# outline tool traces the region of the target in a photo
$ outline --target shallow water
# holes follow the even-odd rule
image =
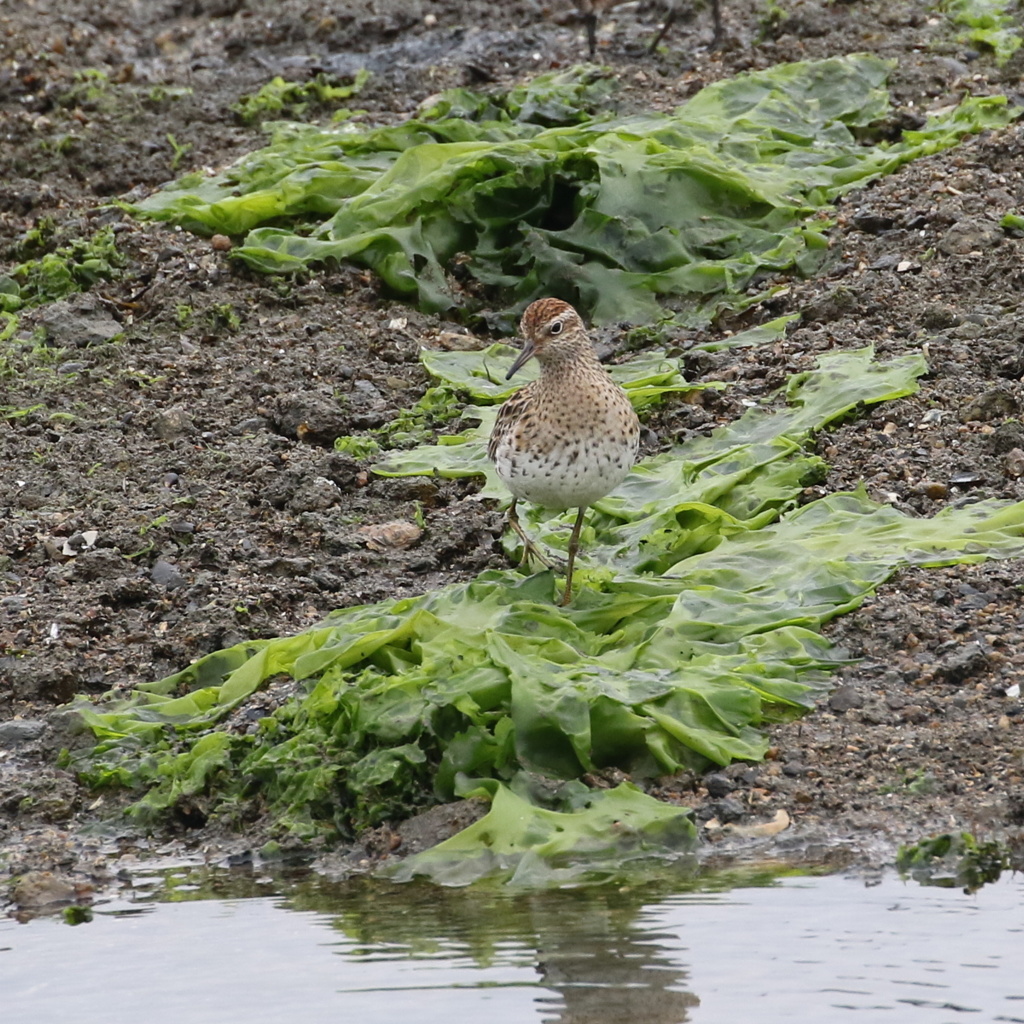
[[[427,885],[331,884],[314,877],[295,882],[190,871],[171,875],[172,887],[136,890],[135,900],[98,905],[93,922],[72,928],[58,919],[0,920],[0,1020],[10,1024],[84,1024],[135,1021],[174,1024],[368,1021],[374,1024],[451,1023],[669,1024],[756,1021],[858,1022],[1024,1022],[1024,878],[1009,877],[970,896],[958,890],[924,888],[889,875],[873,886],[851,877],[747,879],[747,887],[721,892],[681,891],[684,883],[631,890],[601,888],[533,894],[438,889]]]

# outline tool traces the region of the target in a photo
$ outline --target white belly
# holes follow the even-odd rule
[[[636,458],[636,444],[609,443],[590,438],[585,441],[568,442],[540,455],[515,451],[510,443],[501,444],[495,454],[495,464],[498,475],[517,499],[529,501],[549,509],[564,509],[591,505],[614,489],[624,479]]]

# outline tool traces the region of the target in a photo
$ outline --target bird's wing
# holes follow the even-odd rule
[[[532,385],[536,382],[531,382],[516,392],[501,406],[489,439],[487,452],[490,460],[495,461],[498,447],[504,437],[513,431],[517,422],[526,414],[533,402]]]

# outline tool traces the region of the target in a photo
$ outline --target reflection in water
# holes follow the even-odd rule
[[[546,914],[538,933],[538,971],[544,984],[558,994],[537,998],[545,1024],[592,1024],[595,1020],[611,1024],[679,1024],[690,1019],[687,1010],[700,1002],[685,986],[688,972],[670,952],[673,936],[639,930],[634,913],[616,925],[616,917],[603,912],[605,908],[593,905],[579,908],[580,913],[560,916],[557,922]]]
[[[363,882],[329,894],[318,881],[292,892],[288,903],[298,909],[324,909],[334,903],[333,926],[351,938],[363,956],[400,959],[467,955],[482,966],[499,966],[515,948],[520,965],[532,957],[537,986],[552,990],[535,998],[544,1024],[638,1024],[683,1024],[698,998],[686,990],[687,969],[670,952],[673,937],[645,930],[639,920],[645,903],[656,898],[665,885],[634,890],[605,887],[527,894],[493,890],[442,889],[422,882],[400,887]],[[342,946],[343,953],[350,956],[353,948]]]
[[[743,879],[749,887],[715,894],[677,877],[633,888],[605,887],[527,894],[495,889],[442,889],[424,883],[401,886],[365,880],[336,884],[310,876],[286,877],[187,869],[154,878],[156,889],[140,881],[133,900],[97,906],[94,922],[73,929],[43,918],[21,925],[0,918],[0,1020],[84,1024],[139,1019],[151,1024],[276,1024],[297,1019],[306,1024],[364,1020],[379,1024],[449,1024],[460,1019],[490,1024],[712,1024],[743,1019],[871,1022],[905,1020],[947,1024],[953,1013],[980,1021],[1024,1021],[1024,987],[1017,964],[1024,947],[1024,881],[1009,878],[975,895],[906,885],[891,877],[871,889],[853,878]]]

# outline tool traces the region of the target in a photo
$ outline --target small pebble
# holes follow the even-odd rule
[[[0,748],[9,748],[38,738],[46,730],[46,724],[43,720],[33,719],[12,719],[0,724]]]
[[[393,521],[381,524],[372,524],[361,527],[357,532],[363,537],[367,547],[374,551],[401,550],[410,547],[419,540],[423,532],[417,524],[401,521]]]
[[[716,799],[726,797],[736,789],[736,785],[728,777],[723,774],[715,772],[707,775],[704,779],[704,784],[710,796]]]
[[[169,590],[175,589],[185,584],[185,579],[176,567],[170,563],[163,560],[158,560],[149,572],[153,583],[164,587]]]
[[[1014,448],[1006,455],[1004,464],[1006,475],[1014,478],[1018,478],[1024,474],[1024,450],[1018,448]]]
[[[863,707],[863,698],[855,685],[845,684],[837,689],[830,697],[828,703],[830,710],[837,712],[844,712]]]
[[[918,484],[914,489],[915,492],[923,495],[933,500],[941,500],[948,497],[949,491],[948,486],[942,482],[931,480],[925,480]]]

